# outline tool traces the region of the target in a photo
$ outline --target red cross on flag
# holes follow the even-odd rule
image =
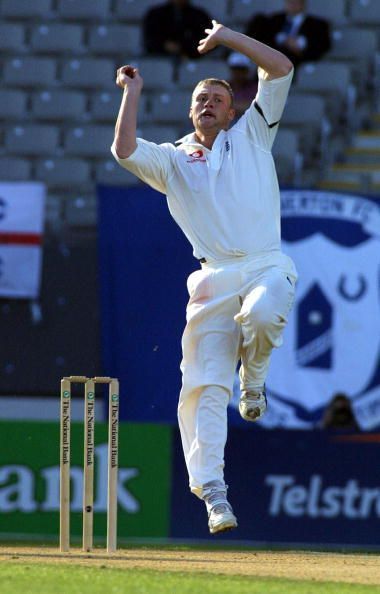
[[[0,186],[0,297],[21,298],[35,298],[39,295],[42,261],[42,246],[45,198],[45,186],[37,182],[2,182]]]

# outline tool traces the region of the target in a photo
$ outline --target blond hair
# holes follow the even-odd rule
[[[226,89],[229,94],[231,101],[231,107],[235,106],[234,105],[234,96],[233,91],[231,86],[227,81],[223,79],[213,78],[208,78],[202,80],[198,82],[193,91],[192,96],[193,97],[198,87],[202,85],[217,85],[221,86]]]

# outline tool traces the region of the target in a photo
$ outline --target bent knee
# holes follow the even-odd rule
[[[283,328],[286,324],[287,320],[284,315],[278,313],[268,308],[256,308],[247,311],[243,311],[235,318],[240,322],[243,327],[249,328],[256,333],[259,332],[264,332],[268,329],[279,328]]]

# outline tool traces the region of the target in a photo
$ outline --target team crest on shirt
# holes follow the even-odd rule
[[[204,156],[204,151],[201,149],[199,149],[187,155],[190,159],[186,161],[189,163],[202,162],[206,162],[206,158]]]
[[[294,260],[299,276],[296,292],[296,301],[285,330],[283,347],[273,350],[267,382],[269,407],[261,422],[265,426],[312,427],[319,422],[326,406],[336,392],[343,392],[350,397],[358,421],[362,428],[370,429],[380,424],[380,205],[364,197],[324,192],[282,191],[282,225],[283,251]]]

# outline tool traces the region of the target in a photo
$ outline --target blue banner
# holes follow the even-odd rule
[[[376,462],[380,441],[380,434],[355,434],[333,433],[319,431],[283,430],[264,431],[250,424],[250,431],[234,428],[230,430],[227,444],[225,476],[229,487],[228,496],[238,520],[238,529],[213,538],[220,540],[242,540],[273,544],[277,543],[292,544],[379,546],[380,490],[379,475]],[[181,538],[210,538],[207,526],[207,516],[204,503],[191,494],[188,488],[188,480],[179,436],[177,432],[174,447],[171,536]]]
[[[317,424],[325,408],[335,393],[343,392],[351,399],[359,424],[363,429],[372,430],[380,425],[380,204],[362,196],[307,190],[287,190],[281,192],[283,249],[294,261],[299,273],[295,304],[284,334],[284,346],[273,352],[267,383],[271,406],[263,422],[267,426],[311,428]]]
[[[375,201],[358,196],[303,190],[284,190],[282,194],[283,250],[294,259],[299,275],[295,304],[284,335],[284,346],[273,352],[267,383],[270,406],[261,423],[267,427],[311,428],[317,425],[326,406],[335,392],[346,392],[351,399],[361,428],[372,430],[380,424],[380,207]],[[127,189],[101,186],[99,190],[99,231],[103,361],[106,373],[120,378],[125,398],[121,411],[122,419],[176,423],[176,410],[180,384],[181,336],[185,324],[186,278],[199,265],[192,255],[191,247],[171,217],[164,196],[145,186]],[[238,377],[230,409],[230,423],[246,427],[236,411],[239,396]]]
[[[122,387],[121,418],[136,421],[156,421],[176,423],[177,403],[181,382],[179,367],[181,359],[181,338],[185,321],[185,310],[187,301],[186,278],[198,265],[192,254],[191,247],[170,215],[163,195],[147,187],[138,187],[129,189],[99,186],[98,190],[99,202],[99,248],[101,308],[102,349],[105,374],[119,378]]]

